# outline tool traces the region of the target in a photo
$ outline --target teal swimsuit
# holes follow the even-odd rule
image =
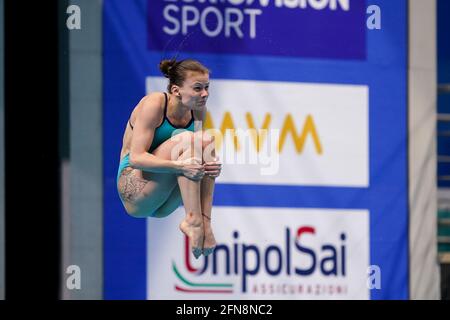
[[[181,133],[186,130],[194,132],[194,118],[192,110],[191,113],[191,119],[186,126],[176,126],[171,123],[167,116],[167,106],[168,102],[167,93],[164,93],[165,97],[165,101],[164,114],[163,122],[155,129],[154,136],[152,143],[148,152],[150,153],[156,149],[160,144],[169,139],[173,136]],[[117,177],[117,184],[122,171],[129,166],[129,152],[120,162]],[[129,123],[132,130],[133,127],[129,121]]]

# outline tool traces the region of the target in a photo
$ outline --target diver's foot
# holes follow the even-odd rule
[[[213,253],[216,246],[216,243],[214,235],[212,230],[210,217],[207,216],[203,214],[204,219],[203,224],[204,222],[204,233],[205,235],[203,245],[203,254],[205,257]]]
[[[197,260],[202,253],[202,248],[204,237],[203,223],[202,219],[195,218],[193,214],[188,214],[186,218],[180,223],[180,230],[189,238],[192,252]]]

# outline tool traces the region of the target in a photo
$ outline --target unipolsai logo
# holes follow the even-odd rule
[[[283,231],[278,234],[278,241],[270,243],[265,241],[253,242],[242,241],[240,235],[242,231],[234,230],[228,242],[218,244],[214,253],[210,256],[201,260],[200,264],[194,265],[190,252],[189,241],[185,238],[183,257],[184,261],[183,265],[172,261],[172,269],[177,279],[174,287],[176,291],[188,294],[231,294],[235,296],[272,297],[295,297],[308,296],[327,297],[332,296],[339,297],[348,294],[347,276],[348,252],[347,244],[348,236],[346,231],[340,232],[337,237],[330,237],[325,240],[323,236],[318,237],[319,227],[310,225],[303,225],[296,228],[283,227]]]

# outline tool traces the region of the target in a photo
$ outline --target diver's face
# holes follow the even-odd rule
[[[183,84],[179,89],[180,94],[183,105],[187,106],[191,109],[198,110],[202,109],[206,106],[206,102],[209,96],[209,74],[205,73],[195,72],[189,71]]]

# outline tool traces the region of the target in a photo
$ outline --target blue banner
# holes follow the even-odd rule
[[[182,296],[171,281],[174,271],[170,268],[161,273],[157,250],[169,240],[159,237],[160,221],[150,220],[150,230],[146,220],[131,218],[124,210],[117,193],[116,177],[123,134],[131,111],[148,90],[154,90],[162,77],[158,67],[159,60],[172,57],[197,59],[211,69],[211,99],[240,96],[241,105],[230,103],[211,110],[216,127],[232,122],[238,128],[250,117],[260,126],[266,116],[285,133],[279,161],[292,161],[286,175],[258,181],[252,172],[237,172],[234,177],[224,165],[226,182],[216,184],[213,205],[228,225],[217,240],[222,246],[231,248],[236,242],[255,245],[259,251],[277,255],[278,251],[265,246],[262,237],[270,238],[274,247],[286,248],[279,256],[299,258],[305,263],[315,257],[318,263],[312,275],[304,275],[285,272],[278,277],[291,277],[289,281],[330,283],[336,275],[328,274],[326,255],[334,250],[322,250],[321,246],[337,248],[336,267],[345,264],[346,272],[338,271],[339,288],[351,298],[352,285],[367,286],[361,277],[371,265],[381,269],[380,287],[366,289],[369,299],[408,299],[408,276],[407,83],[407,0],[341,1],[298,0],[294,1],[189,1],[105,0],[103,17],[104,87],[103,97],[104,173],[104,290],[106,299],[144,299],[154,297],[158,291],[155,274],[165,279],[170,291]],[[179,287],[185,281],[205,283],[193,270],[199,267],[175,261]],[[381,8],[381,30],[366,29],[366,7],[373,4]],[[258,215],[257,207],[268,214],[260,214],[263,225],[272,225],[266,220],[273,216],[276,233],[266,228],[259,230],[245,222],[246,216]],[[277,278],[262,269],[249,279],[262,282]],[[298,148],[305,127],[316,131],[315,139],[307,137],[304,147]],[[308,230],[299,238],[285,236],[285,228]],[[332,238],[319,238],[333,222],[336,226]],[[354,246],[362,238],[360,251],[369,259],[359,261]],[[232,283],[231,279],[213,278],[213,284]],[[261,97],[257,105],[245,102],[246,97]],[[234,282],[234,293],[250,299]],[[292,259],[288,264],[294,268],[308,269]],[[284,210],[290,210],[278,223],[275,218]],[[223,217],[236,212],[235,220],[230,221]],[[290,106],[290,94],[299,96]],[[241,275],[242,265],[236,265],[236,274]],[[239,231],[239,240],[233,238],[233,230]],[[354,164],[356,170],[349,170],[346,162]],[[314,216],[309,216],[310,209],[319,210]],[[247,10],[262,10],[259,15],[251,13]],[[305,248],[287,253],[287,248]],[[196,292],[190,292],[189,298],[199,297]],[[359,271],[356,278],[351,266]],[[270,270],[275,266],[265,261]],[[265,100],[276,102],[262,105]],[[238,88],[250,88],[242,93]],[[293,2],[299,7],[289,8]],[[359,219],[353,223],[352,215]],[[284,298],[301,298],[295,295]]]
[[[153,50],[180,50],[201,53],[216,53],[268,55],[346,59],[366,59],[365,0],[308,1],[231,0],[223,1],[199,1],[165,0],[161,1],[147,0],[148,14],[147,18],[148,28],[148,49]]]

